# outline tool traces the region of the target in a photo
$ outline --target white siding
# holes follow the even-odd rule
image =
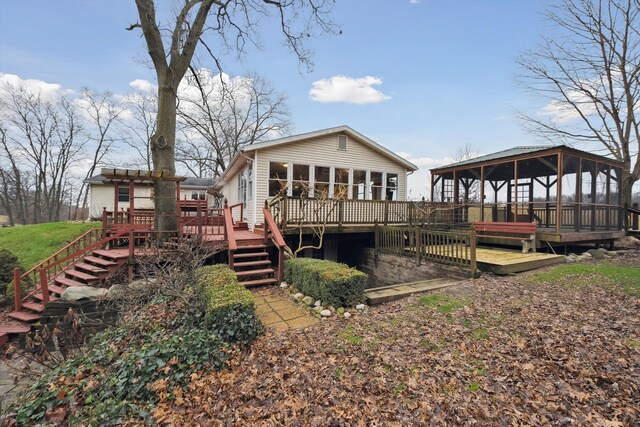
[[[257,184],[254,198],[259,208],[268,198],[269,161],[285,162],[309,165],[392,173],[397,173],[399,178],[398,201],[406,200],[406,176],[407,170],[404,166],[374,150],[366,145],[349,136],[347,150],[338,150],[337,145],[338,134],[333,134],[303,141],[299,141],[261,149],[256,163],[257,169],[255,179]],[[257,213],[255,223],[260,224],[264,221],[261,209],[257,209]]]
[[[114,207],[114,197],[115,185],[111,184],[92,184],[90,188],[89,218],[102,218],[103,207],[106,207],[107,211],[113,211]],[[150,197],[152,193],[152,186],[136,186],[134,189],[134,207],[138,209],[153,209],[154,205],[153,201]],[[206,191],[206,188],[193,188],[189,187],[185,188],[181,187],[180,196],[181,200],[191,200],[191,195],[192,191]],[[118,208],[126,210],[129,206],[129,202],[118,202]],[[207,199],[212,196],[207,193]],[[121,187],[128,187],[127,183]]]
[[[236,169],[235,173],[227,175],[223,184],[222,191],[224,198],[226,198],[229,205],[234,205],[240,202],[238,192],[238,180],[239,174],[246,168],[248,164],[252,163],[251,159],[241,158],[237,162],[243,162],[241,166]],[[250,228],[252,228],[255,223],[255,219],[253,217],[253,213],[255,210],[255,205],[250,204],[243,213],[244,217],[248,222]],[[240,220],[239,216],[237,215],[239,211],[236,209],[234,212],[234,220]],[[255,196],[255,184],[254,185],[254,192],[253,203],[255,204],[256,197]],[[254,168],[254,174],[253,179],[255,183],[257,177]]]

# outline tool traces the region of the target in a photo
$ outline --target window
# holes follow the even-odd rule
[[[333,198],[347,198],[348,191],[349,173],[348,169],[335,168],[334,173],[334,191]]]
[[[387,173],[386,186],[386,200],[397,201],[398,199],[398,174]]]
[[[382,189],[382,172],[370,172],[370,199],[375,200],[383,200]]]
[[[270,162],[269,181],[269,196],[272,197],[277,196],[282,190],[286,188],[287,184],[287,173],[288,163]]]
[[[353,175],[353,187],[352,194],[354,199],[362,200],[366,199],[366,171],[362,170],[354,170]]]
[[[192,191],[191,194],[191,200],[205,200],[206,198],[206,192],[204,191]]]
[[[129,202],[130,196],[129,188],[127,187],[118,187],[118,201],[121,202]]]
[[[309,178],[310,167],[307,165],[303,165],[293,164],[292,190],[292,197],[299,197],[308,191],[310,183],[309,182],[310,176]]]
[[[253,181],[252,176],[252,169],[253,168],[249,167],[244,170],[238,175],[238,200],[246,206],[248,201],[252,200]]]
[[[338,149],[341,150],[347,150],[347,136],[345,135],[338,135]]]
[[[316,166],[315,169],[315,180],[314,191],[315,197],[322,198],[326,198],[329,196],[330,178],[330,167]]]

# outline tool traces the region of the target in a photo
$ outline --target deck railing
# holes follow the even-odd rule
[[[418,227],[407,227],[375,226],[375,246],[377,251],[401,256],[414,258],[419,266],[422,261],[429,261],[458,267],[469,271],[473,276],[477,270],[476,251],[476,237],[474,231],[444,231],[425,229]]]
[[[270,211],[267,206],[264,206],[263,211],[265,221],[264,232],[265,245],[270,238],[278,249],[278,254],[277,277],[278,281],[283,281],[284,254],[284,250],[286,246],[286,243]]]
[[[23,303],[29,296],[41,290],[43,304],[49,303],[49,293],[48,286],[56,276],[63,273],[68,267],[95,249],[101,248],[120,240],[129,240],[129,250],[133,251],[133,243],[136,236],[136,230],[131,226],[105,238],[101,238],[102,230],[98,228],[92,229],[82,235],[51,256],[24,273],[18,268],[14,269],[14,305],[16,311],[20,311]],[[23,297],[20,285],[25,282],[32,287]]]
[[[292,226],[321,223],[340,226],[347,225],[372,225],[377,222],[384,225],[395,224],[407,224],[411,225],[443,223],[448,224],[453,222],[454,212],[451,205],[447,203],[420,201],[406,201],[333,199],[294,198],[285,196],[272,199],[268,206],[277,224],[283,229]]]

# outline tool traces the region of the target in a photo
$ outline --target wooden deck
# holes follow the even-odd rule
[[[445,279],[434,279],[416,282],[406,283],[379,287],[367,289],[366,292],[367,303],[370,305],[375,305],[400,299],[410,295],[417,294],[449,287],[457,283],[455,280],[443,278]]]
[[[522,254],[520,250],[516,250],[497,248],[492,248],[480,246],[476,248],[476,259],[479,270],[499,274],[504,274],[517,273],[560,263],[564,261],[564,256],[544,253],[539,252],[533,253]],[[423,248],[423,251],[434,254],[440,253],[441,249],[437,246],[430,246]],[[415,253],[415,248],[408,247],[404,250]],[[465,259],[464,254],[460,254],[458,257]]]

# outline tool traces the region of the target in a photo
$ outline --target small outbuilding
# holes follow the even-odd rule
[[[622,162],[561,145],[557,146],[531,146],[517,147],[444,166],[431,170],[431,187],[432,201],[452,204],[454,211],[454,223],[461,226],[476,222],[534,222],[537,226],[536,236],[539,243],[560,244],[612,241],[623,236],[623,211],[620,198]]]

